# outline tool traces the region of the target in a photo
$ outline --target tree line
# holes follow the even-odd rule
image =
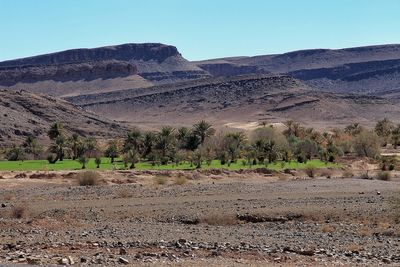
[[[154,165],[179,164],[185,161],[198,168],[205,164],[211,164],[212,160],[219,160],[222,165],[229,165],[239,160],[250,166],[281,161],[289,162],[295,160],[301,163],[316,158],[329,162],[333,162],[339,157],[351,153],[364,157],[377,158],[380,154],[381,147],[391,144],[395,148],[400,145],[400,125],[396,126],[389,120],[383,119],[377,123],[373,130],[369,130],[356,123],[349,125],[343,129],[336,128],[328,132],[319,132],[312,128],[307,128],[292,120],[286,122],[284,131],[264,123],[260,124],[260,127],[248,133],[237,131],[226,132],[222,131],[217,132],[210,123],[203,120],[190,127],[174,128],[170,126],[163,127],[158,131],[142,131],[137,128],[133,128],[121,139],[109,140],[107,144],[101,145],[99,141],[92,137],[83,137],[76,133],[67,136],[61,123],[53,123],[47,131],[47,135],[52,143],[47,147],[43,147],[34,136],[28,136],[22,144],[14,145],[6,151],[5,155],[8,160],[45,159],[51,164],[66,159],[78,160],[84,169],[89,159],[93,157],[98,168],[101,163],[102,157],[108,157],[113,164],[116,159],[122,160],[126,168],[135,168],[135,164],[142,161],[150,162]]]

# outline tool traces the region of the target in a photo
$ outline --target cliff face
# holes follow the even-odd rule
[[[151,60],[155,60],[160,63],[169,57],[176,56],[180,56],[180,55],[176,47],[167,45],[152,43],[146,43],[144,44],[127,44],[89,49],[75,49],[54,53],[26,58],[0,62],[0,67],[10,67],[33,66],[54,65],[76,63],[80,63],[100,61],[111,60],[118,60],[122,61],[139,60],[147,61]]]
[[[111,91],[116,88],[120,90],[141,87],[156,84],[203,78],[210,76],[207,72],[184,59],[178,51],[176,47],[157,43],[147,43],[143,44],[127,44],[89,49],[77,49],[26,58],[0,62],[0,88],[18,90],[22,89],[61,97],[71,93],[82,94]],[[71,89],[71,83],[75,82],[77,87],[82,88],[82,93]],[[95,84],[91,81],[100,79]]]
[[[137,68],[136,66],[126,62],[116,61],[100,61],[98,62],[74,63],[59,65],[55,64],[51,65],[12,67],[0,67],[0,85],[11,86],[20,82],[23,83],[34,83],[40,81],[51,80],[61,82],[83,80],[89,81],[101,78],[104,79],[108,79],[116,77],[123,77],[137,74]]]

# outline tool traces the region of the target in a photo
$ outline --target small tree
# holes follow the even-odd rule
[[[372,158],[376,158],[380,153],[380,144],[379,139],[376,133],[371,131],[364,130],[359,133],[359,134],[355,136],[354,141],[354,146],[353,144],[354,149],[358,156],[368,157]]]
[[[25,155],[24,151],[21,147],[14,144],[11,149],[10,149],[6,152],[6,156],[7,160],[12,161],[16,161],[23,160],[25,159]]]
[[[130,149],[127,154],[128,154],[127,157],[130,164],[131,164],[129,168],[132,169],[136,168],[135,167],[135,162],[136,164],[139,160],[139,157],[138,152],[134,149]]]
[[[392,130],[392,135],[391,133],[392,139],[392,144],[395,149],[398,147],[396,146],[400,146],[400,124],[398,125]]]
[[[119,155],[118,151],[118,147],[116,141],[111,141],[113,142],[110,142],[105,152],[105,156],[111,159],[111,163],[114,163],[114,159],[118,157]]]
[[[386,146],[389,140],[394,127],[393,123],[386,118],[385,119],[378,121],[375,127],[375,131],[378,136],[382,139],[382,145],[385,146]]]
[[[95,159],[96,168],[100,168],[101,160],[102,162],[101,157],[97,156]]]
[[[87,156],[82,155],[78,160],[78,162],[82,165],[82,169],[85,169],[86,168],[86,164],[87,164],[89,160],[85,157]]]
[[[30,135],[30,136],[27,137],[22,145],[22,146],[24,149],[24,153],[28,155],[32,155],[34,159],[38,158],[42,151],[42,148],[38,142],[36,138]]]

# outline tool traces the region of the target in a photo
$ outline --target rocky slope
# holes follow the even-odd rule
[[[29,135],[35,136],[42,140],[46,140],[46,132],[50,125],[55,122],[62,122],[67,133],[76,132],[84,136],[91,136],[101,138],[109,138],[123,135],[126,129],[118,124],[110,120],[102,118],[97,115],[86,111],[63,100],[43,95],[37,95],[24,91],[13,92],[13,91],[0,90],[0,146],[8,146],[13,143],[22,141]]]
[[[400,57],[400,45],[382,45],[380,46],[371,46],[332,50],[328,49],[319,49],[296,51],[283,54],[248,57],[240,57],[211,60],[196,62],[198,66],[204,68],[205,70],[221,68],[221,64],[228,64],[246,66],[247,69],[256,68],[255,73],[262,71],[288,74],[303,81],[314,88],[334,92],[348,92],[362,94],[392,97],[400,97],[400,71],[399,67]],[[226,68],[226,76],[235,75],[235,71],[230,71]]]
[[[249,75],[226,78],[223,77],[189,82],[165,86],[157,86],[139,90],[125,90],[101,94],[71,97],[67,99],[89,110],[113,119],[128,121],[142,127],[155,128],[165,124],[182,125],[188,125],[199,119],[205,119],[212,122],[219,128],[235,124],[245,128],[249,125],[257,125],[260,121],[280,122],[290,119],[295,119],[305,124],[327,126],[341,125],[356,121],[367,124],[372,123],[384,116],[397,121],[400,110],[400,106],[386,99],[372,96],[360,96],[347,94],[329,93],[322,93],[311,88],[299,81],[289,76],[281,75]]]
[[[128,44],[89,49],[76,49],[28,58],[0,62],[0,88],[5,88],[17,90],[24,89],[34,92],[46,93],[56,96],[74,95],[125,89],[144,87],[155,84],[208,77],[210,76],[207,72],[184,59],[175,47],[167,45],[151,43],[144,44]],[[86,88],[79,90],[73,90],[74,83],[76,88]]]

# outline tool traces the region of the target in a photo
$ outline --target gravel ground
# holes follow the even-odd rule
[[[349,179],[280,179],[265,175],[243,174],[245,178],[232,175],[205,177],[179,185],[170,182],[165,185],[155,185],[150,174],[142,176],[126,172],[124,176],[129,177],[131,183],[85,187],[73,185],[72,178],[50,179],[9,178],[0,180],[0,264],[87,265],[117,265],[121,264],[145,266],[151,265],[202,266],[359,266],[384,264],[390,266],[400,266],[400,230],[397,213],[392,200],[399,196],[400,182],[397,178],[392,181]],[[102,175],[115,180],[110,172]]]

